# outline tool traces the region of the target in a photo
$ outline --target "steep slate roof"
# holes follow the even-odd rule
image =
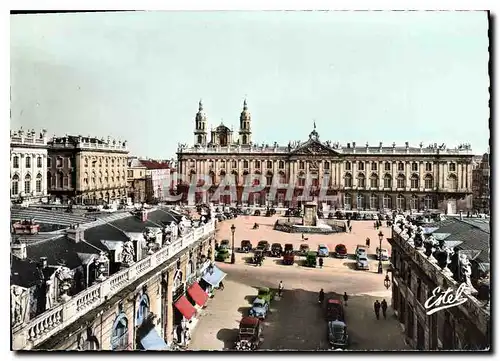
[[[156,160],[144,160],[140,159],[139,161],[142,165],[148,169],[152,170],[157,169],[170,169],[170,163],[168,162],[160,162]]]

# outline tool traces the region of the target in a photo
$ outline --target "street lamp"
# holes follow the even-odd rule
[[[232,237],[232,247],[231,260],[231,264],[235,264],[235,257],[234,240],[234,236],[236,228],[233,223],[230,229],[231,229]]]
[[[384,235],[382,231],[381,230],[378,234],[379,240],[379,245],[378,256],[379,260],[378,267],[378,272],[379,274],[383,273],[382,259],[381,255],[382,241],[384,237]]]
[[[389,289],[391,286],[391,282],[388,274],[387,274],[384,280],[384,286],[387,288],[385,289]]]

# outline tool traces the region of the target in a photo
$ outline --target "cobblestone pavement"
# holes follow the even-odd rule
[[[322,312],[317,302],[318,290],[323,287],[329,297],[338,297],[345,291],[350,295],[349,304],[346,310],[346,319],[352,343],[350,350],[397,350],[408,349],[404,342],[404,337],[390,308],[387,320],[376,320],[373,311],[373,303],[375,299],[386,299],[390,304],[390,293],[383,287],[383,276],[372,272],[354,271],[341,265],[335,267],[320,269],[311,269],[300,267],[283,266],[267,259],[263,267],[255,267],[244,264],[241,260],[234,265],[226,264],[218,264],[228,275],[225,282],[225,290],[216,294],[215,298],[210,301],[193,334],[189,349],[218,349],[231,348],[237,336],[237,327],[242,314],[247,314],[250,303],[256,295],[258,287],[266,286],[276,288],[281,279],[285,286],[284,297],[272,303],[271,312],[265,322],[262,349],[281,350],[289,349],[298,350],[323,350],[328,348],[325,323]]]

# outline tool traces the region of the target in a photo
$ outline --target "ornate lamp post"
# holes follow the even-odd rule
[[[231,260],[231,264],[235,264],[235,257],[234,240],[234,236],[236,228],[233,223],[230,229],[231,229],[232,237],[232,247]]]
[[[378,234],[379,240],[379,247],[378,256],[379,260],[378,267],[378,273],[381,274],[383,273],[383,268],[381,255],[382,241],[384,237],[384,235],[382,231],[381,230]]]

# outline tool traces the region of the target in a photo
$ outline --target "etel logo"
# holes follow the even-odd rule
[[[440,287],[437,287],[433,290],[432,295],[424,304],[425,309],[428,310],[425,314],[430,315],[438,311],[460,305],[466,302],[467,298],[463,297],[462,294],[464,291],[466,286],[463,282],[457,290],[455,294],[453,294],[453,288],[448,288],[445,292],[441,292]]]

